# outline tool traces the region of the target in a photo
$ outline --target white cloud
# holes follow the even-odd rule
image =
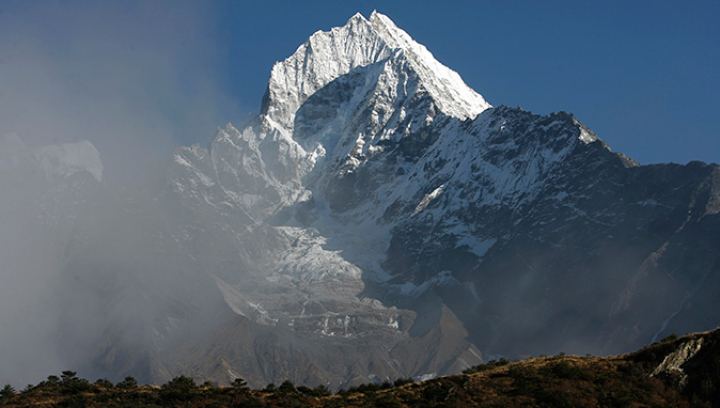
[[[138,174],[143,168],[170,154],[174,145],[209,140],[217,125],[222,125],[238,108],[220,89],[215,79],[216,55],[212,39],[214,24],[212,9],[203,2],[180,1],[129,2],[44,1],[14,3],[0,7],[0,133],[14,131],[28,144],[37,145],[88,139],[100,150],[109,178],[121,179]]]

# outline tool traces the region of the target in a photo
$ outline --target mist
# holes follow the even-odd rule
[[[242,117],[238,103],[229,98],[214,79],[217,51],[208,37],[215,28],[210,4],[190,1],[124,2],[59,1],[24,2],[8,1],[0,4],[0,133],[5,141],[14,139],[13,132],[26,147],[0,158],[4,170],[0,184],[0,380],[21,387],[67,369],[78,370],[94,351],[88,348],[105,337],[112,318],[126,321],[124,339],[138,334],[137,343],[146,341],[141,321],[153,315],[143,308],[157,307],[164,299],[139,301],[144,295],[140,286],[150,287],[183,270],[165,257],[161,263],[147,239],[157,231],[124,215],[127,192],[106,187],[142,183],[163,166],[175,146],[209,142],[217,126]],[[32,166],[34,151],[43,146],[84,141],[90,141],[102,158],[102,184],[79,174],[54,184]],[[148,204],[142,211],[152,212],[149,198],[137,198],[135,208]],[[118,298],[103,299],[101,294],[113,292]],[[74,258],[90,250],[92,257]],[[82,375],[96,374],[86,367]],[[109,361],[108,368],[121,363]]]
[[[47,158],[42,155],[43,151],[22,146],[13,136],[0,136],[0,150],[5,151],[15,141],[14,155],[0,155],[0,237],[0,381],[18,386],[43,380],[46,376],[72,369],[88,379],[107,377],[116,382],[129,374],[146,383],[151,382],[148,365],[164,347],[169,331],[176,333],[194,325],[219,296],[212,283],[174,239],[173,223],[166,222],[167,208],[157,198],[163,191],[151,191],[133,184],[110,188],[88,171],[71,167],[73,156],[57,166],[63,170],[58,174],[41,166]]]
[[[217,50],[208,36],[215,30],[213,9],[206,3],[186,1],[131,2],[47,1],[29,2],[4,2],[0,9],[0,134],[13,131],[27,144],[33,146],[88,140],[101,152],[107,182],[122,181],[143,176],[144,171],[170,154],[174,146],[208,142],[217,126],[242,118],[238,104],[227,97],[216,82]]]

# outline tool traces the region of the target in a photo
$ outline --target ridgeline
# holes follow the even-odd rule
[[[399,379],[393,382],[365,384],[332,394],[324,384],[313,388],[295,385],[287,380],[278,386],[270,384],[262,390],[251,390],[240,377],[230,386],[220,387],[207,382],[199,386],[193,378],[180,375],[162,386],[140,385],[130,376],[116,385],[104,378],[93,383],[77,377],[75,372],[65,370],[60,377],[51,374],[47,380],[18,392],[9,384],[0,391],[0,406],[5,407],[216,407],[394,407],[623,407],[720,407],[720,329],[710,332],[693,334],[679,338],[673,335],[633,353],[620,356],[602,358],[559,355],[512,362],[503,359],[467,369],[462,375],[448,376],[417,383],[409,379]]]

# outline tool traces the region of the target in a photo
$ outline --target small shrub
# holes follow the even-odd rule
[[[81,394],[76,394],[78,395],[73,395],[66,398],[60,401],[57,405],[60,408],[84,408],[88,405],[89,399],[85,395]]]
[[[48,376],[46,381],[45,383],[50,386],[58,386],[61,384],[60,379],[60,378],[54,375],[49,375],[51,376]]]
[[[333,395],[332,394],[330,390],[326,385],[322,384],[320,384],[313,388],[314,397],[315,396],[320,397]]]
[[[576,379],[587,380],[591,378],[590,373],[576,366],[571,364],[567,361],[560,361],[551,368],[552,374],[558,378],[563,379]]]
[[[407,377],[405,378],[399,378],[395,380],[393,384],[395,387],[399,387],[403,385],[408,384],[414,383],[414,381],[411,377]]]
[[[297,387],[297,391],[302,395],[310,397],[320,397],[332,395],[330,391],[327,386],[321,384],[311,389],[311,388],[305,386],[301,386]]]
[[[77,372],[67,370],[62,372],[61,377],[61,384],[64,385],[68,385],[79,380],[77,376]]]
[[[0,401],[5,401],[16,395],[16,391],[12,385],[8,384],[6,384],[0,392]]]
[[[242,394],[248,394],[250,390],[246,381],[242,378],[238,377],[233,381],[232,385],[233,389],[241,393]]]
[[[160,393],[160,397],[164,400],[169,402],[180,401],[190,402],[197,394],[192,393],[198,388],[193,378],[182,375],[174,378],[167,383],[162,385]]]
[[[224,406],[218,400],[214,400],[205,406],[205,408],[221,408]]]
[[[77,377],[77,372],[67,370],[62,372],[60,379],[59,384],[61,388],[61,393],[65,395],[77,394],[90,391],[93,387],[86,379],[81,379]]]
[[[269,383],[262,391],[266,393],[272,393],[277,392],[277,389],[274,383]]]
[[[362,384],[358,386],[349,387],[346,392],[345,390],[342,394],[349,394],[360,393],[367,394],[374,393],[381,390],[385,386],[385,387],[390,388],[391,386],[388,381],[386,384],[368,383]],[[338,394],[341,394],[339,391]]]
[[[113,383],[106,378],[102,378],[95,381],[95,385],[96,385],[103,388],[110,389],[114,388],[114,387]]]
[[[197,386],[193,378],[187,377],[183,375],[171,379],[167,384],[162,385],[162,389],[168,390],[172,390],[182,392],[188,392],[197,388]]]
[[[257,408],[264,407],[265,405],[261,400],[253,396],[249,396],[244,402],[241,406],[245,408]]]
[[[384,394],[378,398],[373,402],[374,407],[381,408],[401,408],[402,406],[398,400],[391,394]]]
[[[138,384],[136,379],[134,377],[130,376],[126,376],[125,379],[117,384],[117,387],[125,390],[137,388]]]
[[[113,392],[109,392],[105,391],[107,392],[102,392],[98,394],[94,397],[94,401],[97,403],[107,405],[106,403],[112,399],[114,395],[114,393]]]
[[[573,407],[568,400],[567,395],[563,391],[557,390],[540,390],[535,397],[537,401],[544,405],[552,407],[563,408],[571,408]]]
[[[298,392],[296,388],[293,383],[289,380],[285,380],[280,386],[278,389],[279,392],[284,393],[290,393],[297,394]]]
[[[526,377],[529,375],[527,367],[526,367],[522,365],[514,365],[509,368],[508,372],[508,376],[512,378],[517,380],[521,378]]]
[[[509,364],[511,362],[504,358],[500,358],[500,360],[491,360],[484,364],[477,365],[469,368],[462,371],[463,374],[472,374],[478,372],[486,371]]]

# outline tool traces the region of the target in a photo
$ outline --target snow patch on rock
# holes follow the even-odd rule
[[[35,155],[46,175],[49,180],[54,181],[65,178],[79,172],[86,171],[90,173],[98,182],[102,182],[103,167],[100,158],[100,154],[92,144],[88,140],[75,143],[67,143],[50,145],[39,148],[35,151]]]

